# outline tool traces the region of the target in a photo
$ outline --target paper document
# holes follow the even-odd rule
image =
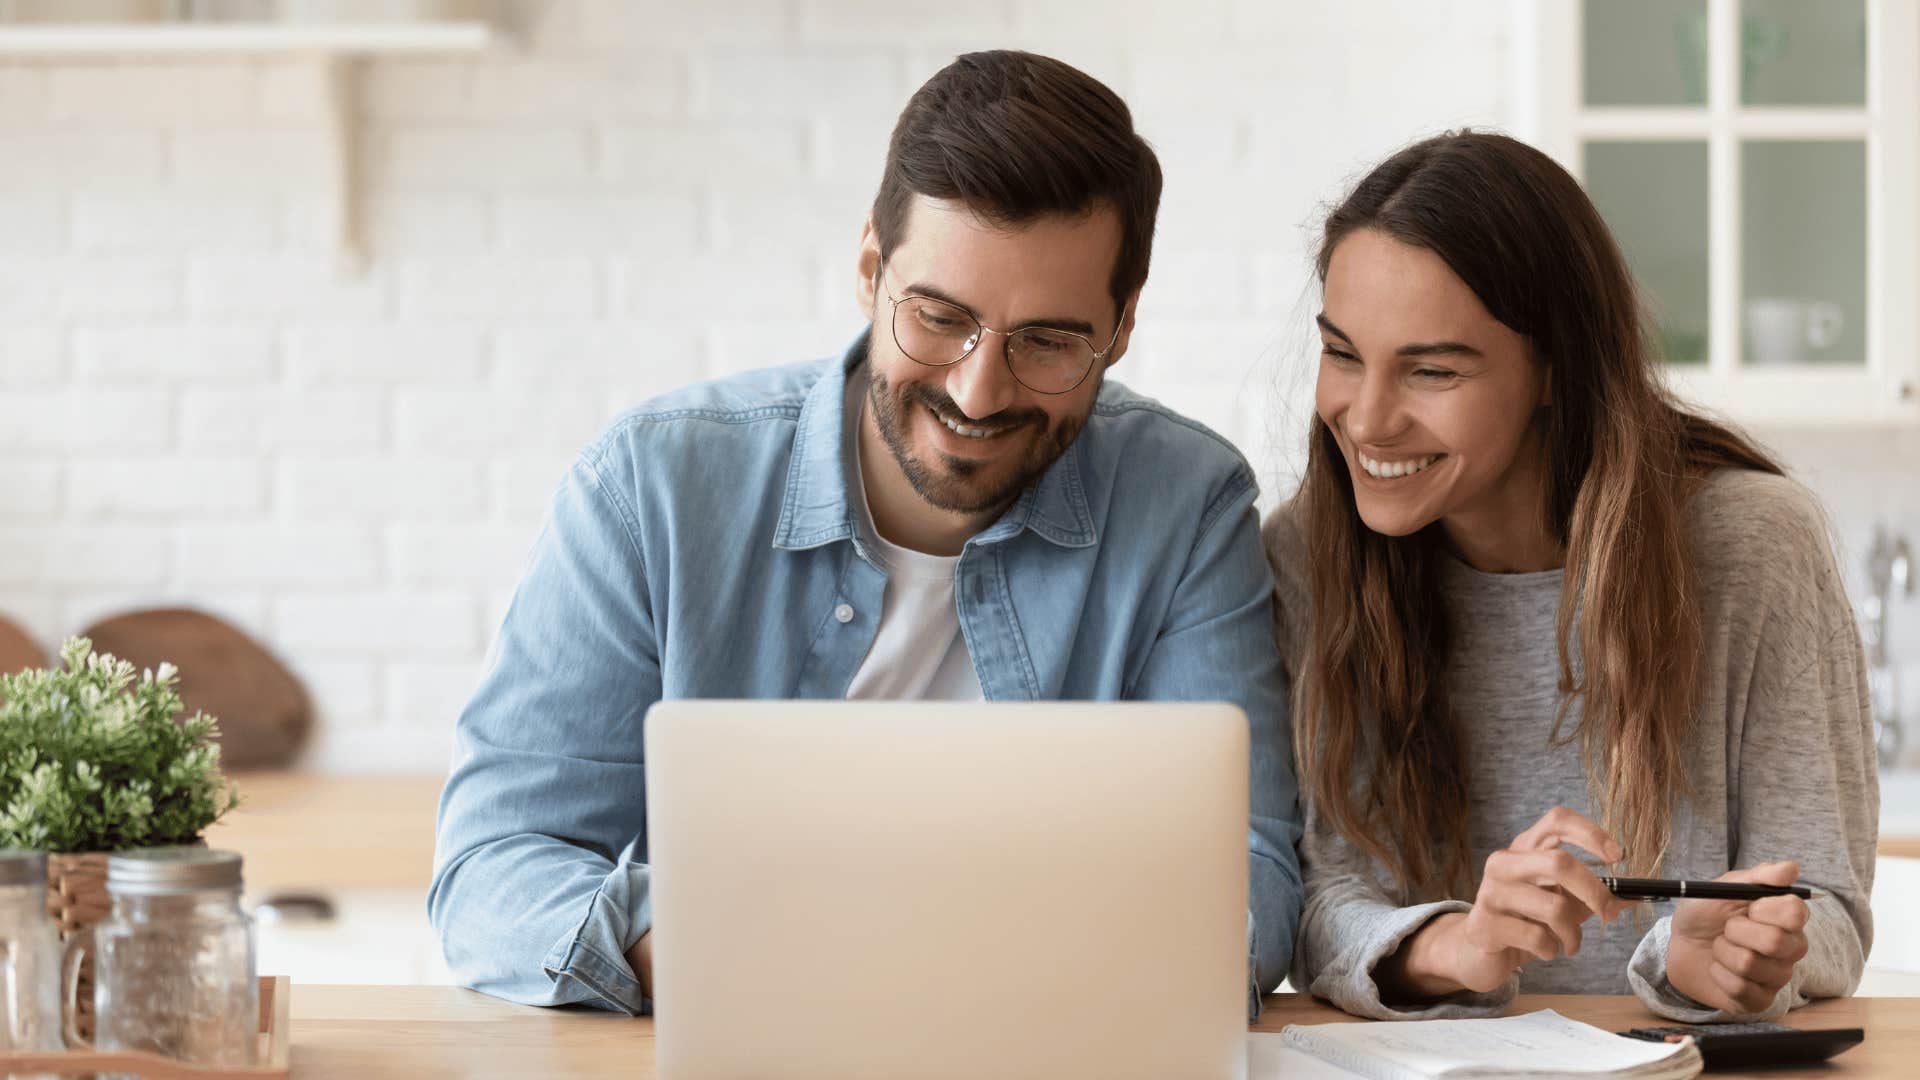
[[[1549,1009],[1522,1015],[1489,1019],[1290,1025],[1279,1036],[1285,1046],[1375,1080],[1397,1080],[1546,1077],[1618,1077],[1636,1080],[1684,1080],[1701,1072],[1701,1059],[1694,1043],[1657,1043],[1627,1038],[1563,1016]],[[1280,1068],[1268,1044],[1257,1045],[1249,1041],[1249,1077],[1259,1077],[1258,1064],[1273,1061],[1268,1070]],[[1288,1061],[1288,1076],[1296,1075]]]
[[[1286,1044],[1281,1033],[1262,1033],[1249,1034],[1247,1080],[1356,1080],[1357,1074],[1309,1055]]]

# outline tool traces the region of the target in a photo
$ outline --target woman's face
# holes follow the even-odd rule
[[[1472,290],[1432,251],[1400,242],[1376,230],[1361,228],[1340,242],[1332,254],[1324,284],[1324,310],[1318,318],[1323,342],[1316,387],[1316,411],[1335,436],[1351,476],[1359,515],[1375,532],[1403,537],[1441,520],[1462,551],[1504,546],[1498,534],[1515,529],[1538,531],[1541,449],[1533,428],[1536,412],[1546,401],[1547,375],[1522,336],[1490,315]]]

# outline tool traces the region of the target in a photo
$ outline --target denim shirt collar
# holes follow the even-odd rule
[[[790,465],[773,546],[783,549],[805,549],[856,537],[855,514],[848,495],[852,447],[845,444],[845,404],[849,372],[867,359],[868,335],[864,332],[809,390],[798,416]],[[1028,530],[1058,546],[1068,548],[1093,546],[1099,539],[1081,479],[1082,442],[1094,433],[1090,423],[1035,484],[1029,485],[997,521],[968,541],[968,545],[996,543]]]

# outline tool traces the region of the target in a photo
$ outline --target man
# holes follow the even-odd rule
[[[465,985],[520,1002],[648,1011],[651,944],[641,722],[660,698],[1119,699],[1234,701],[1252,721],[1250,972],[1253,989],[1271,989],[1286,972],[1303,896],[1294,848],[1299,829],[1283,679],[1271,631],[1270,580],[1252,507],[1257,487],[1244,460],[1218,435],[1104,379],[1125,353],[1148,263],[1162,174],[1123,103],[1104,86],[1059,61],[1012,51],[964,55],[921,87],[901,116],[857,259],[856,297],[870,327],[838,360],[778,368],[688,388],[630,411],[581,455],[560,488],[473,700],[459,719],[455,763],[443,797],[430,911],[451,968]]]

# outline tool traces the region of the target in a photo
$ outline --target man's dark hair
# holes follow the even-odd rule
[[[1122,237],[1109,288],[1118,307],[1145,283],[1163,175],[1152,148],[1134,132],[1129,108],[1105,85],[1064,62],[1026,52],[999,50],[961,55],[926,82],[907,103],[893,131],[882,180],[873,208],[873,222],[883,260],[903,239],[913,196],[959,201],[985,220],[998,225],[1020,225],[1050,214],[1085,215],[1111,205],[1120,219]]]

